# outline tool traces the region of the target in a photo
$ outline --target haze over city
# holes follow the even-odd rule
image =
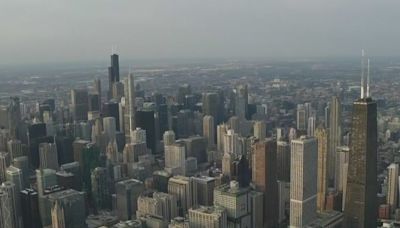
[[[298,1],[289,0],[273,1],[237,1],[221,0],[217,1],[207,0],[200,1],[188,0],[165,1],[157,0],[139,1],[121,0],[117,1],[91,0],[75,2],[63,0],[58,1],[46,0],[35,1],[22,0],[18,1],[1,1],[0,6],[0,23],[2,39],[0,46],[1,53],[0,64],[14,64],[56,62],[100,61],[102,55],[111,53],[111,45],[116,46],[119,53],[129,59],[244,58],[253,57],[283,58],[338,57],[358,56],[361,48],[367,48],[372,56],[398,56],[400,49],[397,43],[400,38],[400,32],[394,24],[400,20],[399,10],[400,2],[396,0],[378,1],[374,0],[354,1],[339,0],[331,1],[310,0]]]

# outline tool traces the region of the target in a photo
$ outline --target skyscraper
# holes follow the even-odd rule
[[[109,186],[107,169],[102,167],[97,167],[92,171],[91,175],[92,195],[94,202],[94,203],[96,210],[106,209],[110,209],[111,207],[111,196]]]
[[[135,216],[140,217],[148,215],[157,216],[161,217],[166,221],[170,221],[178,215],[177,200],[175,196],[167,193],[159,192],[148,191],[143,193],[138,199],[138,209]]]
[[[264,140],[266,137],[266,123],[263,121],[256,121],[254,124],[254,135],[257,139],[261,140]]]
[[[329,180],[328,184],[331,186],[334,184],[335,170],[336,151],[338,146],[341,146],[341,104],[339,99],[337,96],[333,96],[331,101],[329,111],[330,109],[329,120],[329,131],[328,138],[329,136],[328,144],[329,142],[328,153],[328,176]]]
[[[116,214],[120,220],[128,220],[132,218],[135,214],[137,209],[137,200],[139,196],[144,190],[144,185],[141,181],[134,179],[130,179],[126,180],[117,182],[115,186],[116,190],[117,206],[117,210]]]
[[[388,184],[387,193],[387,198],[386,203],[389,205],[392,212],[398,207],[398,201],[399,175],[399,164],[393,163],[392,164],[388,166],[388,176],[387,180],[388,180],[387,186]]]
[[[88,118],[88,107],[89,109],[88,100],[88,90],[86,89],[72,89],[71,92],[71,106],[74,120],[77,121],[87,120]]]
[[[307,128],[307,121],[306,110],[304,104],[298,104],[297,107],[297,122],[296,120],[297,125],[297,129],[300,130],[306,130]]]
[[[195,205],[197,205],[197,192],[193,191],[195,190],[192,185],[189,177],[181,176],[175,176],[171,178],[170,178],[168,182],[168,193],[176,196],[178,203],[179,216],[183,216],[187,213],[188,209]]]
[[[301,136],[300,138],[291,141],[291,165],[290,198],[290,227],[304,227],[316,218],[317,192],[317,140],[314,138],[305,136]]]
[[[125,102],[124,124],[124,128],[126,144],[130,142],[131,131],[135,130],[136,128],[136,97],[135,92],[134,77],[132,73],[129,73],[128,77],[125,80],[125,86],[124,90]]]
[[[328,143],[328,136],[326,130],[323,128],[318,128],[316,131],[316,136],[318,144],[318,158],[317,191],[317,210],[321,212],[325,210],[325,202],[328,191],[328,174],[327,176],[328,166],[327,168],[328,160],[327,155],[328,155],[327,151]]]
[[[347,227],[376,227],[377,219],[377,104],[372,99],[369,94],[369,74],[367,77],[367,84],[364,80],[364,53],[363,51],[362,65],[361,94],[361,98],[357,99],[353,104],[352,123],[350,141],[350,147],[346,195],[344,214],[344,225]]]
[[[21,200],[22,216],[24,228],[41,228],[42,226],[39,213],[38,193],[35,190],[31,189],[25,189],[20,192]]]
[[[227,228],[227,214],[225,209],[221,207],[215,206],[211,207],[200,207],[192,209],[189,210],[189,227],[192,228]]]
[[[226,209],[228,221],[228,227],[251,227],[251,208],[249,204],[249,195],[250,189],[247,187],[240,187],[238,181],[231,181],[230,184],[226,184],[217,186],[214,190],[214,205],[222,207]]]
[[[111,65],[108,69],[109,85],[109,93],[111,99],[113,85],[115,82],[119,82],[119,57],[117,54],[113,53],[111,56]]]
[[[39,146],[40,166],[41,169],[49,169],[58,170],[59,166],[58,161],[58,156],[56,144],[52,143],[40,143]]]
[[[3,182],[0,188],[0,192],[1,190],[7,193],[6,206],[7,204],[7,212],[8,216],[6,216],[6,222],[8,225],[3,227],[17,228],[20,227],[20,222],[23,223],[20,220],[20,211],[17,209],[20,209],[19,200],[19,195],[17,191],[16,186],[15,184],[9,181]]]
[[[181,143],[176,143],[174,144],[165,146],[165,167],[166,171],[174,175],[185,175],[186,171],[185,163],[186,157],[186,152],[185,145]]]
[[[213,204],[213,192],[216,184],[215,182],[215,178],[206,176],[197,176],[195,177],[191,177],[193,188],[195,188],[197,193],[197,203],[200,205],[208,206],[212,206]]]
[[[284,141],[277,141],[277,179],[281,181],[288,182],[290,182],[290,145],[288,142]]]
[[[235,95],[235,115],[240,118],[239,119],[243,120],[247,118],[248,118],[248,88],[247,84],[243,84],[245,85],[240,85],[236,86]]]
[[[213,148],[215,145],[215,132],[214,117],[209,115],[207,115],[203,117],[203,135],[207,140],[208,144],[208,148]]]
[[[0,188],[0,227],[11,227],[13,228],[12,217],[11,215],[12,211],[9,204],[9,197],[8,192]]]
[[[79,192],[75,190],[69,189],[62,191],[56,192],[49,195],[49,200],[52,204],[51,209],[51,222],[54,228],[66,228],[70,227],[79,228],[83,228],[87,226],[85,221],[86,217],[85,209],[84,192]]]
[[[219,116],[219,112],[218,114],[219,108],[219,98],[217,93],[203,93],[202,98],[202,107],[203,115],[208,116],[212,116],[215,124],[217,123]]]
[[[255,143],[253,147],[252,170],[252,181],[255,186],[256,190],[264,193],[264,227],[277,227],[278,209],[278,193],[276,163],[276,141],[271,139],[267,139],[265,140],[261,140]]]

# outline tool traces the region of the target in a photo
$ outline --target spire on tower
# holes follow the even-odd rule
[[[370,97],[370,60],[368,57],[367,62],[367,92],[366,96],[369,97]]]
[[[365,54],[364,49],[362,49],[362,53],[361,66],[361,99],[363,99],[365,95],[365,91],[364,88],[365,90],[364,86],[365,88],[364,75],[364,60]]]

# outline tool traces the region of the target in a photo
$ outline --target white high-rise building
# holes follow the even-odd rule
[[[238,134],[234,132],[234,130],[229,129],[227,132],[224,136],[224,154],[228,153],[230,154],[239,155],[241,151]]]
[[[114,117],[106,117],[104,118],[103,119],[103,125],[104,133],[106,137],[108,143],[111,142],[115,141],[116,133],[116,121]]]
[[[307,134],[309,136],[314,136],[316,127],[316,117],[314,116],[310,116],[308,119]]]
[[[264,140],[266,137],[266,123],[263,121],[256,121],[254,124],[254,135],[257,139],[261,140]]]
[[[387,181],[388,179],[387,198],[387,203],[390,207],[393,212],[398,206],[397,199],[398,201],[399,173],[399,164],[393,163],[392,164],[388,166],[388,176]]]
[[[16,188],[15,184],[9,181],[3,182],[0,188],[0,192],[1,190],[7,193],[7,198],[5,204],[7,205],[6,214],[6,221],[7,225],[3,227],[17,228],[21,226],[19,226],[20,222],[20,217],[19,208],[20,210],[19,203],[19,193]]]
[[[58,161],[58,157],[57,148],[55,143],[42,143],[40,144],[39,145],[40,167],[42,169],[49,169],[58,170],[59,166]]]
[[[134,77],[132,73],[129,73],[129,74],[126,80],[125,78],[124,94],[125,98],[124,117],[124,127],[126,142],[129,143],[131,139],[131,132],[135,130],[136,126],[135,118],[136,110],[136,99],[135,92]]]
[[[290,227],[304,227],[316,218],[317,202],[317,141],[314,137],[301,136],[300,138],[291,141],[291,171],[290,194]]]
[[[163,135],[164,146],[174,144],[175,142],[175,135],[174,131],[170,130],[169,131],[165,131]]]
[[[190,209],[189,212],[189,227],[192,228],[226,228],[228,227],[227,222],[227,214],[225,209],[221,207],[215,206],[211,207],[201,207],[194,209]]]
[[[228,128],[229,127],[225,124],[222,124],[217,126],[217,150],[221,152],[224,152],[224,137],[227,132]]]
[[[186,157],[186,149],[184,144],[180,144],[178,143],[174,144],[165,146],[165,170],[173,175],[185,175],[186,171],[185,163]]]
[[[134,129],[136,130],[131,131],[131,143],[146,143],[146,130],[139,128]]]

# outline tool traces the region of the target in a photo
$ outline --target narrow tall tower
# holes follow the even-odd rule
[[[135,95],[135,91],[134,78],[133,73],[129,73],[128,77],[125,80],[125,98],[124,127],[126,143],[129,143],[131,138],[131,132],[133,132],[136,128],[135,116],[136,114],[136,108],[135,104],[136,100]]]
[[[353,103],[352,125],[351,131],[350,146],[346,196],[344,214],[344,227],[377,227],[377,217],[377,103],[364,94],[363,86],[362,84],[361,98],[357,100]]]
[[[341,103],[339,97],[333,95],[330,105],[329,123],[328,140],[328,153],[327,157],[328,163],[327,171],[328,177],[328,185],[332,187],[334,180],[335,176],[335,172],[336,154],[337,147],[341,146]]]

